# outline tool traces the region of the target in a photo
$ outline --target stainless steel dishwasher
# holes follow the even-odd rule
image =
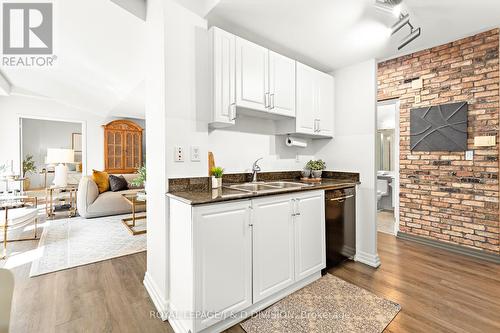
[[[332,267],[347,259],[352,259],[356,251],[356,230],[355,226],[356,220],[355,191],[355,187],[343,188],[345,189],[330,190],[325,192],[326,246],[326,268]]]

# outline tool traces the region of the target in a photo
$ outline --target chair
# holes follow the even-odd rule
[[[4,206],[4,210],[0,211],[0,228],[3,232],[3,255],[0,259],[5,259],[7,256],[7,243],[19,241],[34,240],[38,239],[37,233],[38,217],[37,201],[34,197],[34,203],[33,207],[26,206],[18,208],[10,208],[6,205]],[[8,231],[21,228],[34,221],[35,226],[33,237],[8,240],[7,235]]]
[[[10,271],[6,269],[0,268],[0,333],[9,333],[9,326],[11,310],[11,306],[14,286],[14,276]]]

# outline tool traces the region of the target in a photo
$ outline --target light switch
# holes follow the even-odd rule
[[[421,103],[421,97],[420,95],[416,95],[414,99],[414,103],[416,104]]]
[[[477,147],[482,147],[495,146],[496,144],[496,136],[476,136],[474,139],[474,145]]]
[[[182,146],[175,146],[174,149],[174,162],[184,162],[184,150]]]
[[[200,162],[200,147],[198,146],[191,146],[190,155],[191,153],[191,161],[194,162]]]
[[[473,150],[469,150],[468,151],[467,150],[465,154],[465,158],[467,161],[471,161],[473,160],[474,152]]]

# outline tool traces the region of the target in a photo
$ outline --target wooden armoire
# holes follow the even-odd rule
[[[104,128],[104,147],[105,171],[112,174],[133,173],[142,165],[142,134],[143,130],[140,126],[133,122],[128,120],[115,120],[103,126]]]

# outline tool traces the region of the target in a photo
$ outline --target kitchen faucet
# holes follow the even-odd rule
[[[257,163],[258,161],[263,159],[264,158],[259,158],[253,163],[252,168],[253,175],[252,178],[252,182],[257,182],[257,172],[261,171],[261,169],[259,165]]]

